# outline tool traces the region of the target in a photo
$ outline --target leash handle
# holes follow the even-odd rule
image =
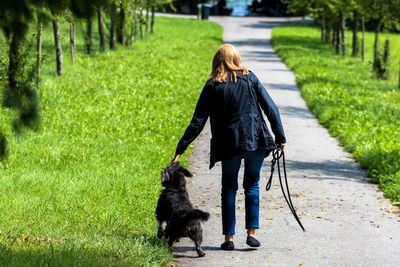
[[[267,183],[266,187],[266,191],[269,191],[271,187],[273,175],[275,168],[276,161],[274,158],[271,162],[271,172],[270,177]]]
[[[283,154],[279,154],[280,148],[278,148],[274,150],[272,154],[273,158],[271,162],[271,166],[270,177],[267,183],[266,187],[266,191],[269,191],[271,187],[272,183],[273,176],[275,169],[276,162],[277,162],[282,155]]]
[[[286,169],[285,157],[283,149],[279,148],[278,148],[273,151],[273,160],[270,162],[272,163],[271,168],[271,175],[268,182],[266,187],[266,191],[269,191],[271,184],[276,162],[277,162],[279,180],[282,192],[283,195],[292,213],[302,230],[305,231],[305,229],[300,220],[293,205],[291,198],[290,193],[287,176]],[[279,163],[280,158],[283,158],[283,168],[285,184],[286,188],[286,192],[285,192],[282,180],[280,168],[280,161]],[[287,196],[286,194],[287,191]]]

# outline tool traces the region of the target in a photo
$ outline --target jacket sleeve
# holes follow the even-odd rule
[[[271,128],[275,136],[275,143],[277,144],[286,143],[285,135],[279,111],[276,105],[262,84],[255,75],[255,74],[250,72],[251,80],[256,90],[259,104],[270,122]]]
[[[209,116],[209,102],[210,104],[209,97],[210,85],[206,84],[203,89],[198,100],[192,119],[190,123],[186,129],[177,146],[175,154],[179,154],[179,155],[183,154],[189,145],[196,139],[203,129]]]

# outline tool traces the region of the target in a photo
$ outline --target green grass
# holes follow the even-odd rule
[[[352,152],[361,165],[368,170],[368,174],[375,182],[379,183],[385,195],[393,200],[396,204],[400,204],[400,91],[397,87],[400,53],[400,35],[396,34],[390,35],[392,45],[391,49],[392,59],[391,63],[392,69],[389,81],[375,79],[371,71],[373,35],[367,33],[366,40],[367,61],[363,64],[360,59],[350,58],[344,59],[340,56],[334,55],[333,50],[329,45],[322,44],[319,39],[319,30],[311,26],[289,26],[275,28],[273,32],[273,44],[278,54],[296,74],[298,84],[302,94],[312,111],[348,151]]]
[[[72,66],[68,58],[68,34],[64,25],[63,31],[65,74],[62,78],[55,75],[55,68],[50,28],[46,29],[44,39],[45,59],[43,80],[39,89],[41,113],[41,126],[38,132],[27,132],[21,136],[13,136],[9,125],[13,112],[2,109],[0,125],[9,138],[10,157],[0,165],[0,266],[162,266],[173,259],[165,243],[157,240],[154,212],[160,189],[160,171],[171,159],[178,141],[190,119],[197,98],[209,72],[212,56],[221,41],[222,31],[218,25],[203,21],[157,18],[155,34],[135,43],[133,48],[120,48],[115,52],[100,53],[91,57],[83,55],[83,32],[78,33],[78,62]],[[5,44],[0,42],[0,50],[4,58]]]

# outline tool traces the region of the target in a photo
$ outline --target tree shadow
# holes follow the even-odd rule
[[[280,26],[293,25],[293,24],[297,25],[301,24],[300,25],[314,24],[312,20],[308,20],[306,19],[304,20],[300,18],[296,18],[286,21],[265,21],[261,20],[255,23],[253,23],[245,24],[244,27],[251,28],[271,29],[275,27]]]
[[[272,89],[282,90],[287,91],[298,91],[297,85],[296,84],[280,83],[281,84],[275,83],[266,83],[265,86],[267,89],[267,90],[271,88]],[[301,109],[301,111],[302,113],[306,111],[306,109]],[[299,110],[296,111],[300,111],[300,109],[301,108],[298,108]],[[285,71],[284,69],[283,71]]]
[[[93,242],[81,241],[85,243],[71,242],[65,239],[55,240],[48,238],[21,237],[17,238],[0,237],[0,266],[98,266],[135,266],[140,262],[139,258],[142,253],[152,253],[147,250],[150,249],[156,251],[167,246],[165,240],[159,239],[157,237],[144,234],[124,235],[117,234],[118,242],[114,245],[105,246],[103,240],[101,245],[94,241]],[[121,246],[121,242],[127,242],[133,246],[137,245],[135,249],[128,248],[124,251],[117,246]],[[157,252],[153,260],[161,262],[166,259],[160,258],[162,255]]]
[[[0,265],[3,266],[117,266],[118,256],[99,249],[64,247],[52,246],[52,245],[29,247],[12,247],[0,245]]]
[[[293,106],[281,106],[280,108],[279,106],[280,113],[281,115],[285,115],[290,117],[291,118],[299,118],[307,120],[314,119],[316,119],[315,118],[310,111],[306,108],[297,107]],[[281,90],[283,89],[278,88]],[[274,89],[276,88],[274,87],[273,87]]]
[[[291,179],[303,179],[326,180],[335,180],[354,181],[362,183],[369,183],[370,179],[366,177],[365,171],[355,163],[350,162],[345,160],[332,160],[317,162],[295,161],[290,160],[286,160],[286,164],[288,175]],[[302,173],[307,173],[307,176],[302,176],[300,177],[297,175]],[[269,164],[267,160],[265,168],[269,168]],[[292,172],[295,175],[291,175]]]

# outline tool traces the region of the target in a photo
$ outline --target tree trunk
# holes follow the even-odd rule
[[[9,53],[8,76],[8,85],[10,89],[10,90],[15,91],[18,85],[17,78],[20,67],[20,59],[19,61],[20,53],[20,46],[22,42],[22,36],[14,32],[12,36],[10,44]]]
[[[154,33],[154,29],[155,17],[155,7],[156,6],[152,5],[151,10],[151,23],[150,32],[151,34]]]
[[[398,81],[399,79],[398,84],[398,88],[400,91],[400,58],[399,60],[399,76]]]
[[[326,35],[325,40],[326,38],[326,43],[328,43],[332,40],[330,39],[331,37],[331,25],[327,23],[326,24]]]
[[[365,59],[365,20],[363,16],[361,20],[362,28],[362,32],[361,49],[361,58],[364,63]]]
[[[346,27],[344,14],[341,11],[340,13],[340,33],[342,55],[344,58],[346,55]]]
[[[119,43],[124,45],[126,43],[125,30],[125,21],[126,19],[125,10],[122,3],[121,5],[120,3],[120,12],[118,32],[118,38],[117,38]]]
[[[373,71],[378,75],[379,78],[381,71],[381,63],[379,49],[379,34],[381,25],[379,21],[378,25],[375,30],[374,47],[373,67]]]
[[[356,10],[354,10],[353,13],[353,19],[352,36],[352,56],[355,57],[358,55],[358,19],[358,14]]]
[[[340,42],[341,44],[340,37],[340,23],[338,20],[335,24],[335,42],[334,40],[335,48],[335,52],[336,54],[340,54]]]
[[[325,43],[326,41],[326,24],[325,17],[326,16],[322,15],[321,20],[321,41]]]
[[[36,86],[38,86],[40,82],[41,72],[41,68],[42,50],[42,28],[43,28],[42,24],[42,20],[40,15],[38,13],[37,31],[37,35],[36,58]]]
[[[390,41],[388,36],[387,34],[384,46],[383,63],[383,78],[388,79],[389,75],[390,68],[389,64],[390,58]]]
[[[146,17],[145,28],[145,32],[148,33],[149,31],[149,7],[146,7]]]
[[[88,55],[91,55],[92,53],[92,38],[93,26],[92,19],[93,18],[89,17],[87,19],[87,23],[86,40],[86,51]]]
[[[336,23],[334,22],[332,22],[332,47],[334,47],[335,49],[336,45]]]
[[[0,131],[0,160],[2,160],[6,158],[8,154],[8,147],[7,140],[6,136],[2,133]]]
[[[140,38],[143,39],[143,10],[140,10],[140,19],[139,26]]]
[[[75,36],[75,26],[74,22],[71,22],[70,25],[70,44],[71,58],[71,62],[74,63],[75,63],[76,57],[76,53]]]
[[[111,50],[115,50],[116,48],[116,8],[115,4],[112,4],[111,6],[110,19],[110,48]]]
[[[131,32],[130,41],[132,45],[136,39],[137,35],[137,14],[136,10],[134,10],[133,15],[132,23],[131,28]]]
[[[106,43],[106,39],[104,27],[102,12],[101,8],[98,8],[97,12],[98,18],[98,27],[99,37],[100,47],[100,51],[105,51]]]
[[[56,53],[56,65],[57,73],[60,77],[63,73],[63,59],[61,41],[59,32],[59,28],[58,21],[55,19],[53,19],[52,22],[54,38]]]

